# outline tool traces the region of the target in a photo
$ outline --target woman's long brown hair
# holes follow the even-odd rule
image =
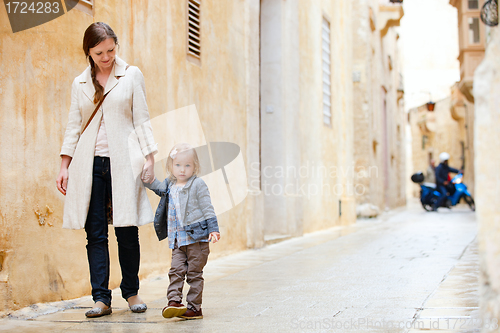
[[[104,93],[104,89],[96,79],[96,66],[92,58],[89,54],[89,50],[108,38],[113,38],[116,45],[118,45],[118,39],[116,35],[109,25],[105,23],[101,22],[97,22],[90,25],[86,30],[84,35],[83,44],[83,48],[85,55],[88,59],[91,67],[91,75],[93,84],[95,88],[94,104],[97,104],[103,97]]]

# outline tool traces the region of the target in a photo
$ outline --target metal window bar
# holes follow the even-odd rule
[[[322,87],[323,99],[323,120],[325,124],[330,125],[331,123],[331,65],[330,38],[330,25],[328,21],[323,17],[322,26],[322,81],[323,83]]]
[[[468,0],[468,9],[479,9],[479,1],[477,0]]]
[[[200,1],[196,0],[188,0],[188,54],[200,59],[201,53],[201,29],[200,18],[201,6]]]

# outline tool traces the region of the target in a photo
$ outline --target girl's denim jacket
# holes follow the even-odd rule
[[[196,241],[203,239],[207,239],[210,232],[219,232],[218,224],[214,209],[211,203],[210,195],[208,187],[203,180],[195,175],[188,179],[188,181],[179,193],[179,201],[183,219],[184,228],[188,235]],[[144,183],[145,186],[155,192],[161,199],[155,214],[154,223],[155,230],[160,241],[167,237],[168,204],[170,188],[176,183],[167,178],[162,182],[158,181],[156,178],[152,184]]]

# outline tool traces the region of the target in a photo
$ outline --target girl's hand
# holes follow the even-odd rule
[[[69,175],[68,171],[69,163],[70,165],[72,159],[70,156],[64,155],[63,154],[61,165],[60,172],[56,180],[57,187],[60,192],[64,195],[66,195],[67,185]]]
[[[141,177],[141,179],[143,182],[151,184],[154,180],[155,179],[154,174],[154,158],[153,154],[147,155],[147,159],[144,165]]]
[[[211,242],[209,241],[213,240],[213,243],[217,243],[220,239],[220,233],[218,232],[213,232],[209,234],[208,241]]]

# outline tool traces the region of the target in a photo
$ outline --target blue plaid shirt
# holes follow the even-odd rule
[[[175,241],[177,238],[177,247],[186,246],[197,242],[189,236],[184,229],[182,222],[182,216],[180,208],[179,197],[179,192],[184,188],[174,185],[170,189],[169,193],[168,214],[168,240],[170,249],[174,249],[175,245]],[[208,242],[208,240],[201,240],[198,242]]]

